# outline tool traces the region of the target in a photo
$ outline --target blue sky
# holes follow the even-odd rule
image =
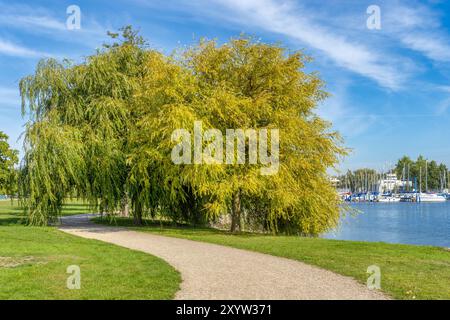
[[[385,169],[405,153],[416,158],[418,154],[450,164],[450,3],[445,1],[354,0],[302,1],[268,0],[201,0],[181,1],[177,0],[79,1],[0,1],[0,129],[10,135],[10,144],[21,149],[20,135],[23,130],[17,81],[33,72],[37,62],[43,57],[69,58],[79,62],[82,56],[89,55],[107,39],[106,32],[130,24],[140,29],[153,47],[168,52],[181,45],[189,45],[202,37],[217,38],[224,41],[243,32],[256,36],[267,42],[279,41],[292,50],[303,50],[314,58],[307,71],[317,71],[327,84],[327,90],[333,95],[319,107],[318,114],[333,122],[334,128],[340,131],[352,153],[341,164],[342,169],[362,167]],[[78,5],[81,10],[81,30],[68,30],[66,26],[68,5]],[[369,5],[378,5],[381,10],[381,30],[368,30],[366,23],[369,16],[366,11]]]

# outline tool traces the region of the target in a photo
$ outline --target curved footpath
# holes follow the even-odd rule
[[[388,299],[381,292],[373,291],[358,283],[354,279],[296,261],[284,258],[212,244],[176,238],[161,236],[149,233],[132,231],[122,228],[99,225],[89,221],[91,214],[63,217],[60,230],[75,235],[86,238],[99,240],[135,250],[142,251],[164,259],[181,273],[182,279],[181,288],[176,295],[176,299]]]

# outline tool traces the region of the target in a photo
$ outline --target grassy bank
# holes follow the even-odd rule
[[[362,283],[366,283],[368,275],[366,272],[369,265],[376,265],[381,268],[382,278],[381,282],[382,290],[397,299],[450,299],[450,252],[442,248],[432,247],[348,241],[306,238],[291,236],[274,236],[255,234],[245,234],[233,235],[229,233],[207,228],[175,227],[169,225],[153,224],[147,220],[147,225],[140,227],[133,227],[131,219],[116,219],[115,224],[132,228],[136,230],[155,233],[163,235],[213,243],[294,259],[324,268],[356,279]],[[100,223],[109,223],[105,220],[95,219]]]
[[[15,205],[11,205],[11,201],[0,201],[0,299],[171,299],[179,288],[180,278],[179,273],[166,263],[160,259],[147,254],[119,247],[94,240],[89,240],[69,235],[62,232],[53,227],[28,227],[21,224],[23,220],[22,211]],[[69,290],[66,285],[67,278],[71,275],[66,273],[66,268],[71,265],[79,265],[81,272],[81,290]],[[72,202],[64,208],[64,214],[73,214],[87,212],[87,207],[82,204]]]

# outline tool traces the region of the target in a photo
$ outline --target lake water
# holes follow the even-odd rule
[[[324,235],[323,238],[346,240],[376,241],[396,243],[450,247],[450,201],[440,203],[353,203],[349,205],[361,212],[355,216],[348,215],[341,219],[341,225],[338,229]]]

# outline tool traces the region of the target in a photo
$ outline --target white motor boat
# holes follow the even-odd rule
[[[417,194],[417,201],[420,202],[445,202],[446,200],[446,198],[440,195],[434,194],[424,193],[421,193]]]
[[[378,202],[390,203],[395,202],[400,202],[401,199],[396,197],[388,196],[383,196],[379,198],[378,197]]]

